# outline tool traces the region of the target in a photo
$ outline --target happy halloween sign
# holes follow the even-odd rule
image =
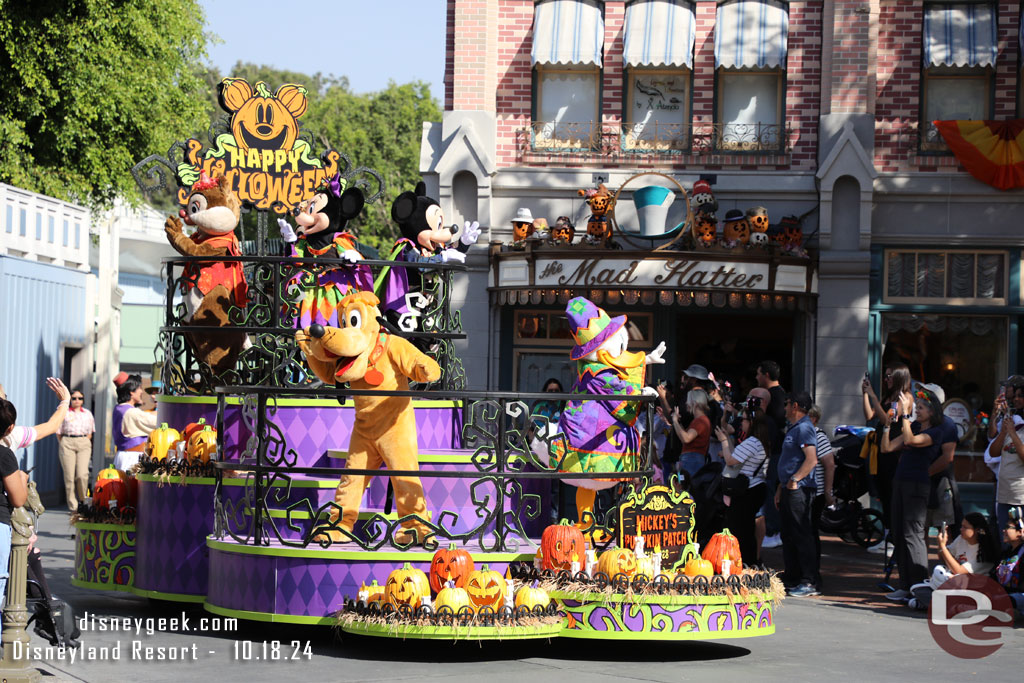
[[[637,536],[643,536],[645,553],[652,554],[656,547],[660,547],[663,569],[673,569],[682,564],[685,546],[693,542],[693,520],[694,500],[685,492],[675,492],[664,485],[648,486],[641,491],[632,494],[619,506],[618,547],[635,548]]]
[[[185,141],[185,160],[176,167],[181,185],[178,191],[178,201],[183,205],[187,203],[190,187],[204,172],[211,177],[226,176],[238,198],[260,210],[289,211],[313,194],[317,186],[338,172],[340,153],[330,149],[320,157],[315,156],[309,142],[299,137],[299,119],[307,108],[306,88],[293,84],[282,85],[274,93],[262,80],[253,87],[244,79],[226,78],[219,84],[220,104],[230,115],[229,131],[215,136],[213,147],[205,147],[197,138]]]

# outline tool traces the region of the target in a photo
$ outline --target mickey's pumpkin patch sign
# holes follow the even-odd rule
[[[235,195],[260,210],[289,211],[313,194],[316,187],[339,171],[340,153],[330,149],[320,157],[315,156],[309,142],[300,136],[299,119],[308,107],[305,87],[287,83],[274,91],[262,80],[252,86],[243,78],[226,78],[219,84],[219,98],[222,108],[230,114],[229,131],[216,136],[213,146],[205,148],[198,139],[190,139],[185,142],[185,160],[176,167],[182,186],[178,192],[178,200],[184,206],[189,196],[188,188],[205,172],[210,177],[227,176]]]

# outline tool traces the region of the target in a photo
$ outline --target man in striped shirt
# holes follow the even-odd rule
[[[821,408],[815,403],[807,414],[814,426],[816,434],[816,442],[817,464],[813,471],[816,488],[816,493],[812,505],[812,520],[817,554],[820,567],[821,549],[820,532],[819,528],[821,515],[825,507],[834,503],[834,499],[832,494],[835,465],[833,449],[827,434],[817,426],[821,416]],[[822,587],[818,584],[817,589],[821,591]]]

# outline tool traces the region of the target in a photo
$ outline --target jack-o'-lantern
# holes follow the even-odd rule
[[[532,223],[515,222],[513,225],[513,241],[521,241],[526,239],[534,233],[534,227]]]
[[[155,460],[164,460],[167,456],[168,452],[181,437],[180,433],[175,429],[168,427],[167,423],[161,423],[160,427],[152,431],[149,435],[144,448],[146,455]]]
[[[737,538],[729,532],[727,527],[719,533],[714,534],[702,554],[702,558],[712,563],[715,573],[723,574],[723,560],[727,558],[731,561],[730,574],[740,574],[742,570],[741,554]]]
[[[436,593],[440,592],[446,581],[452,580],[457,587],[464,588],[469,575],[475,568],[473,560],[469,552],[458,548],[452,543],[448,549],[438,549],[432,558],[429,576],[430,587]]]
[[[614,196],[609,192],[603,183],[595,190],[578,190],[578,196],[585,197],[585,202],[589,207],[594,218],[599,218],[605,216],[614,208],[615,204]]]
[[[496,611],[502,606],[506,584],[505,579],[500,572],[492,570],[485,564],[480,569],[470,572],[466,582],[466,589],[471,603],[478,609],[485,606],[489,607]]]
[[[273,95],[264,81],[256,82],[255,91],[245,79],[224,78],[220,86],[220,96],[223,107],[231,113],[231,131],[239,148],[243,150],[253,149],[266,150],[292,150],[298,135],[298,119],[307,109],[306,88],[293,84],[284,84]]]
[[[205,418],[200,418],[196,422],[190,423],[181,431],[182,439],[187,442],[195,432],[200,431],[205,427],[209,425],[208,424]]]
[[[405,604],[415,609],[419,607],[423,597],[430,595],[430,589],[427,577],[421,570],[414,568],[407,561],[402,568],[393,570],[389,575],[384,588],[385,601],[396,607]]]
[[[619,574],[623,574],[629,577],[633,577],[637,571],[637,559],[635,553],[631,550],[627,548],[615,548],[604,552],[598,559],[597,571],[605,574],[610,580]]]
[[[714,243],[717,232],[717,221],[713,215],[701,212],[695,215],[693,226],[693,235],[697,244],[704,246],[710,246]]]
[[[518,608],[524,606],[532,611],[536,607],[547,608],[550,603],[550,597],[547,592],[540,588],[537,581],[533,581],[531,585],[521,587],[515,596],[515,607]]]
[[[638,576],[643,576],[650,580],[652,580],[655,576],[653,559],[649,556],[645,556],[643,557],[636,557],[636,569],[635,574]]]
[[[762,206],[748,208],[746,215],[751,233],[767,233],[769,226],[769,219],[767,209]]]
[[[97,477],[96,485],[93,490],[93,507],[97,509],[112,509],[122,508],[128,506],[129,493],[128,488],[121,477],[121,473],[112,467],[102,469]]]
[[[587,234],[592,242],[603,243],[608,241],[611,237],[612,232],[611,228],[611,224],[607,217],[591,217],[587,224]]]
[[[586,544],[582,533],[576,526],[572,525],[566,520],[562,520],[559,524],[549,526],[543,531],[541,540],[542,562],[542,568],[550,570],[571,570],[571,565],[574,560],[580,563],[581,567],[584,561],[586,550]]]
[[[725,241],[746,244],[749,240],[750,229],[747,219],[743,213],[737,209],[733,209],[728,211],[724,219],[723,233]]]
[[[555,227],[551,230],[551,240],[560,243],[571,244],[575,235],[575,227],[571,221],[567,216],[561,216],[556,219]]]
[[[684,574],[689,577],[705,576],[711,578],[714,574],[714,569],[712,563],[707,560],[696,558],[687,562],[684,569]]]
[[[384,602],[384,587],[379,585],[378,581],[375,578],[370,586],[366,586],[367,596],[367,603],[380,602]]]
[[[803,239],[801,225],[799,219],[795,216],[785,216],[780,220],[779,231],[774,238],[781,246],[788,248],[795,248],[800,247]]]
[[[188,460],[193,461],[199,460],[204,463],[208,463],[211,459],[215,459],[217,448],[217,432],[208,425],[201,430],[194,432],[188,440],[187,448]]]
[[[463,607],[468,607],[473,608],[468,592],[463,588],[457,587],[453,581],[448,581],[438,592],[434,602],[434,606],[435,610],[439,610],[443,607],[449,607],[456,615]]]

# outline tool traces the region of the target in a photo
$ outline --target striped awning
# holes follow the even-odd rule
[[[788,11],[786,5],[775,0],[736,0],[718,6],[715,30],[715,53],[716,67],[729,68],[772,68],[785,66],[788,31]]]
[[[684,66],[692,68],[695,39],[695,18],[692,3],[685,0],[635,0],[627,5],[624,34],[624,61],[627,66]]]
[[[533,64],[594,64],[601,67],[604,38],[604,21],[601,2],[594,0],[536,0],[533,30],[533,44],[531,54]]]
[[[926,66],[994,66],[998,51],[996,17],[992,6],[985,4],[964,4],[926,6],[924,17],[924,39],[925,51],[924,60]]]

